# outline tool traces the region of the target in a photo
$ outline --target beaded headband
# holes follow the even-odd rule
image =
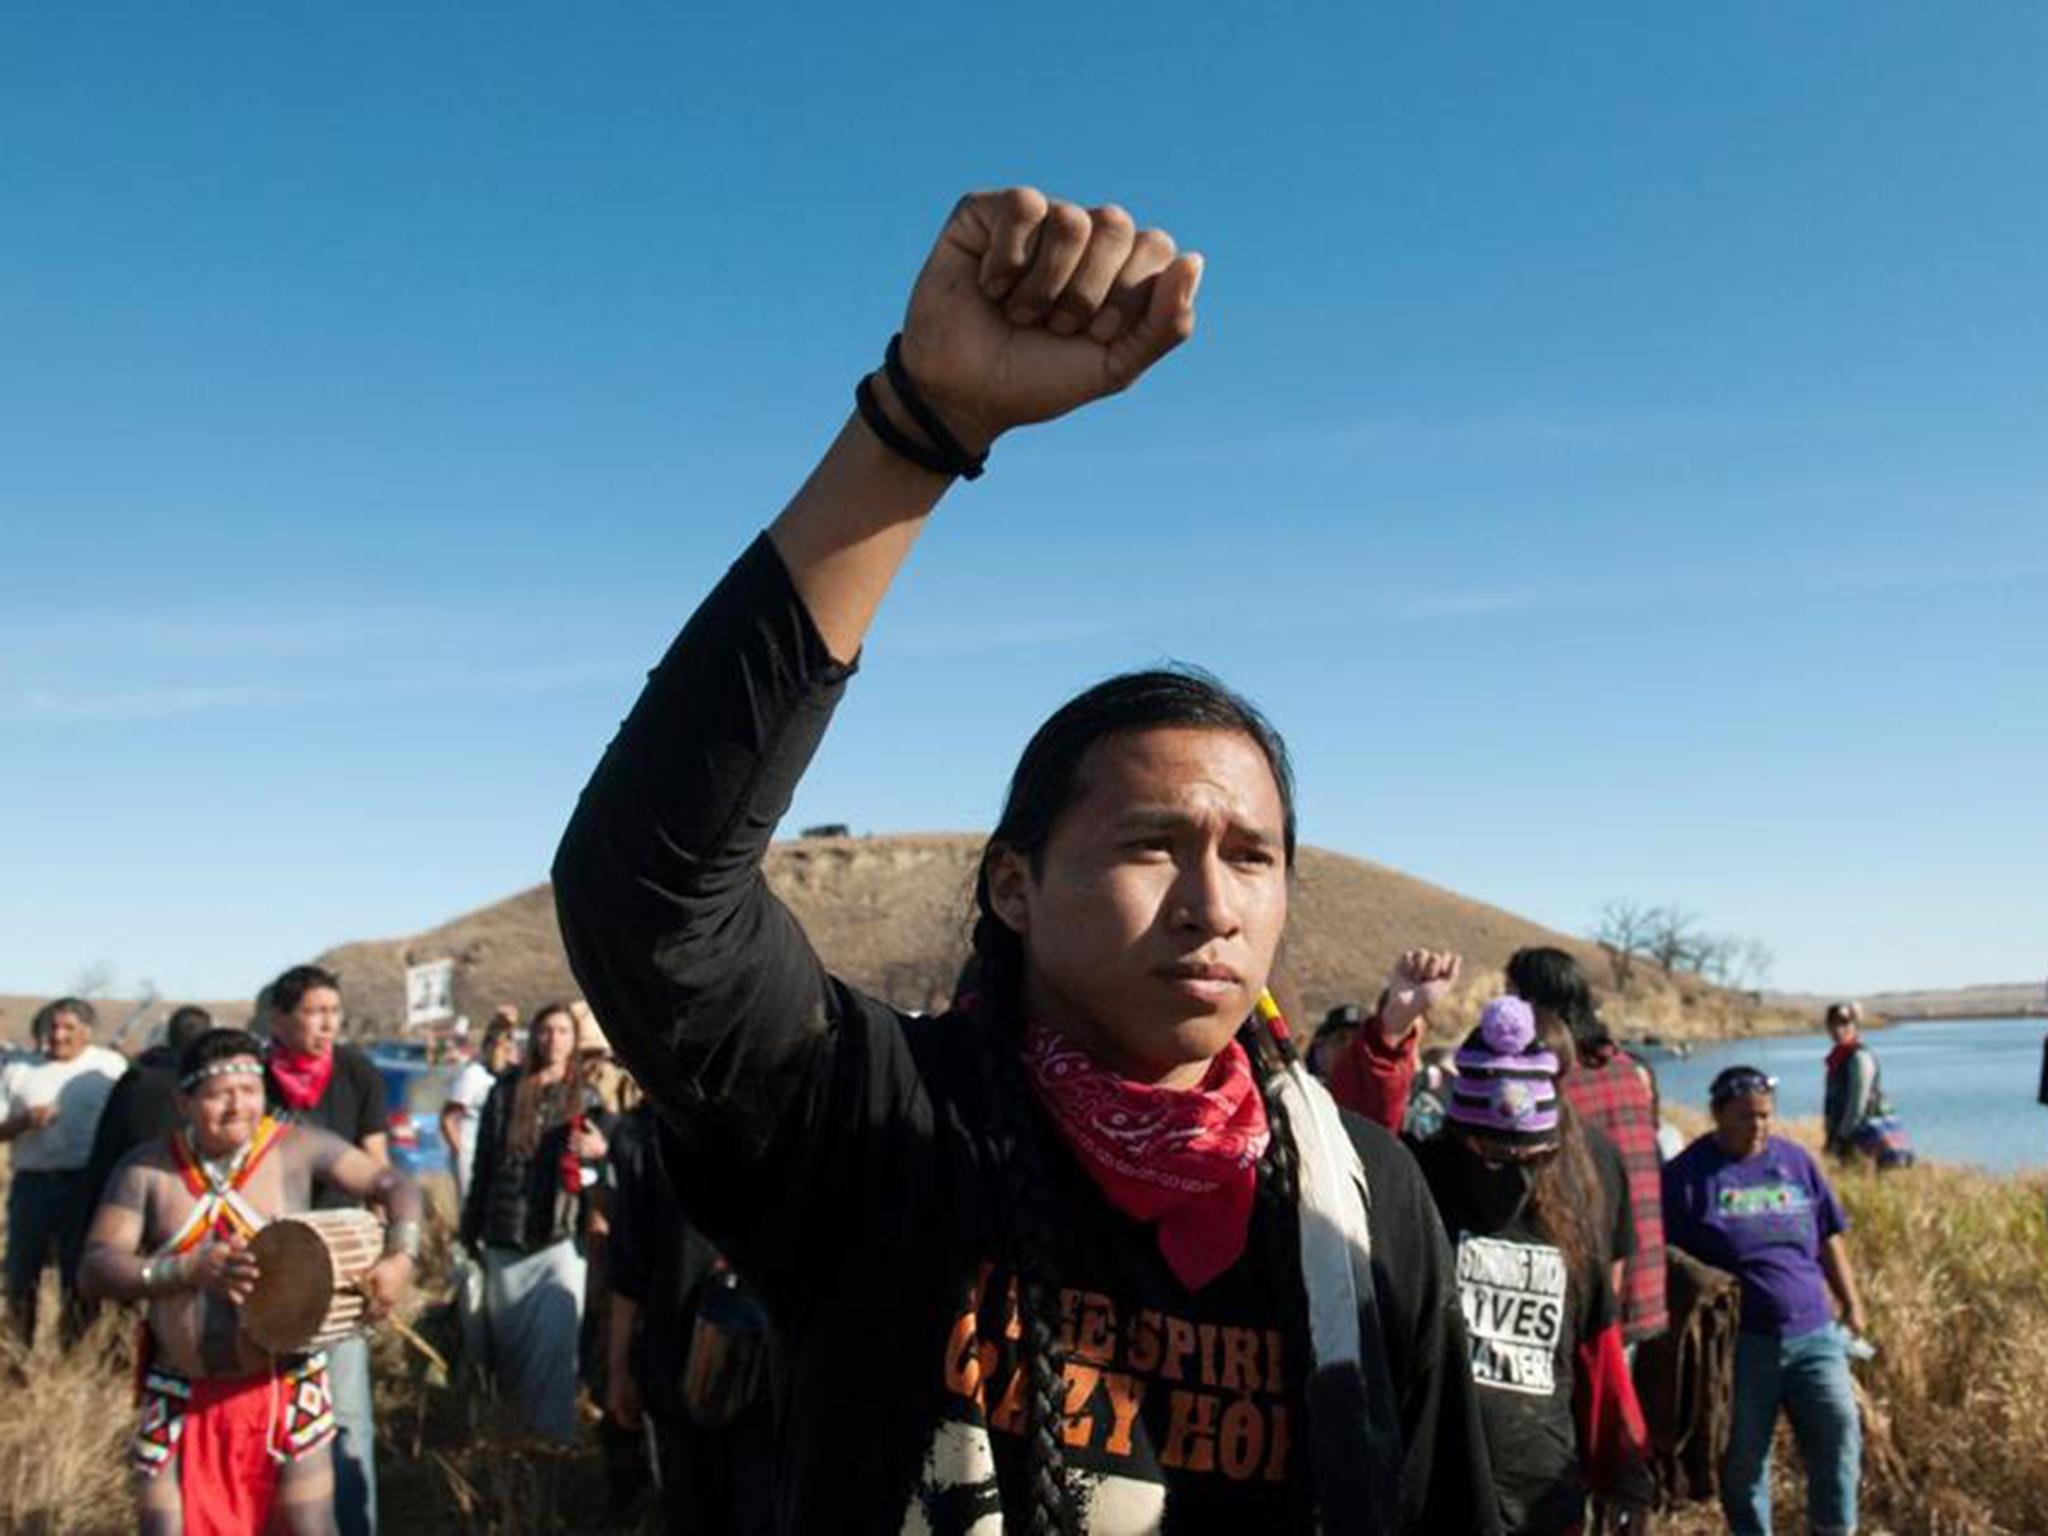
[[[224,1058],[200,1067],[179,1078],[179,1091],[189,1093],[202,1082],[210,1078],[233,1075],[250,1075],[261,1077],[265,1071],[262,1064],[254,1058],[245,1055]]]

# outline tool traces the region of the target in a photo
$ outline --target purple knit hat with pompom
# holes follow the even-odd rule
[[[1560,1137],[1557,1083],[1560,1065],[1555,1054],[1538,1046],[1534,1012],[1524,1000],[1512,996],[1493,999],[1484,1007],[1480,1023],[1455,1054],[1457,1072],[1446,1113],[1450,1123],[1497,1142],[1534,1148],[1556,1145]]]

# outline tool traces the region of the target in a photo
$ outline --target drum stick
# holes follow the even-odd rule
[[[406,1342],[419,1352],[446,1376],[452,1374],[449,1364],[436,1348],[396,1315],[392,1313],[383,1320]]]
[[[437,1349],[394,1312],[385,1315],[380,1321],[391,1327],[396,1333],[442,1372],[444,1376],[453,1375],[450,1366]],[[352,1287],[360,1294],[365,1294],[359,1284]]]

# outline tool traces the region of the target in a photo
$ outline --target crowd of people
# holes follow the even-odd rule
[[[217,1026],[201,1008],[179,1008],[136,1062],[89,1040],[97,1018],[88,1000],[61,997],[36,1013],[30,1050],[0,1068],[0,1139],[12,1144],[8,1239],[9,1305],[21,1343],[33,1344],[43,1269],[55,1259],[68,1344],[100,1302],[140,1302],[146,1317],[137,1369],[142,1408],[131,1451],[144,1530],[235,1530],[276,1510],[291,1531],[375,1531],[375,1436],[367,1346],[359,1334],[287,1360],[262,1357],[239,1332],[238,1313],[259,1273],[248,1243],[269,1222],[318,1210],[375,1206],[385,1214],[385,1253],[360,1279],[371,1316],[388,1313],[409,1291],[424,1215],[418,1185],[389,1167],[381,1078],[358,1050],[337,1040],[341,1019],[339,980],[313,965],[291,968],[266,988],[256,1010],[265,1037]]]
[[[1663,1439],[1677,1442],[1712,1422],[1726,1423],[1725,1452],[1713,1470],[1731,1531],[1770,1531],[1770,1447],[1781,1409],[1790,1417],[1806,1469],[1810,1522],[1817,1533],[1855,1529],[1861,1438],[1848,1365],[1872,1348],[1845,1238],[1846,1218],[1824,1171],[1799,1143],[1772,1133],[1778,1082],[1750,1065],[1729,1066],[1712,1081],[1708,1106],[1715,1128],[1664,1159],[1655,1072],[1617,1043],[1599,1019],[1585,972],[1567,951],[1540,947],[1517,952],[1505,967],[1509,993],[1487,1005],[1479,1027],[1454,1056],[1443,1133],[1410,1144],[1429,1176],[1460,1261],[1462,1299],[1506,1529],[1561,1532],[1577,1528],[1586,1490],[1629,1525],[1656,1500],[1644,1477],[1654,1459],[1629,1359],[1640,1346],[1669,1349],[1695,1329],[1696,1287],[1683,1317],[1671,1315],[1667,1248],[1734,1281],[1728,1379],[1699,1378],[1724,1399],[1679,1405],[1694,1422],[1670,1426]],[[1371,1015],[1350,1004],[1331,1011],[1315,1041],[1333,1030],[1342,1044],[1322,1054],[1339,1102],[1394,1129],[1426,1092],[1419,1043],[1430,1000],[1458,971],[1457,959],[1419,951],[1404,957]],[[1503,1298],[1498,1244],[1504,1232],[1528,1250],[1509,1274],[1549,1273],[1553,1309],[1516,1307]],[[1549,1519],[1533,1514],[1517,1489],[1527,1481],[1561,1500]],[[1838,1156],[1893,1167],[1853,1136],[1834,1148]],[[1542,1396],[1552,1419],[1546,1434],[1525,1422],[1538,1405],[1506,1392]],[[1532,1371],[1547,1347],[1554,1363]]]
[[[1444,1293],[1455,1294],[1479,1434],[1500,1528],[1535,1533],[1579,1528],[1590,1497],[1614,1529],[1640,1528],[1659,1498],[1629,1357],[1666,1332],[1665,1244],[1737,1277],[1741,1297],[1722,1488],[1734,1531],[1768,1530],[1769,1447],[1780,1408],[1790,1414],[1808,1472],[1815,1529],[1854,1529],[1859,1437],[1847,1359],[1865,1329],[1839,1203],[1815,1159],[1771,1130],[1776,1082],[1745,1066],[1722,1072],[1711,1092],[1715,1130],[1663,1161],[1654,1076],[1602,1026],[1584,970],[1564,950],[1519,951],[1477,1028],[1435,1069],[1423,1049],[1429,1020],[1462,971],[1458,956],[1419,950],[1402,956],[1377,1004],[1333,1007],[1301,1054],[1341,1106],[1401,1136],[1452,1246]],[[91,1004],[62,998],[37,1014],[34,1050],[0,1067],[0,1133],[15,1143],[8,1254],[13,1324],[32,1338],[42,1267],[54,1258],[71,1339],[97,1297],[144,1302],[151,1324],[133,1461],[144,1530],[236,1529],[231,1520],[183,1521],[183,1493],[219,1510],[269,1508],[293,1532],[375,1529],[374,1427],[364,1394],[352,1403],[343,1347],[284,1367],[290,1392],[315,1405],[295,1424],[275,1424],[268,1402],[277,1369],[207,1314],[245,1298],[254,1273],[245,1242],[268,1218],[365,1201],[399,1211],[386,1306],[405,1291],[421,1213],[419,1190],[387,1166],[382,1082],[359,1048],[339,1041],[340,979],[300,966],[266,988],[267,1041],[181,1007],[133,1062],[93,1042]],[[441,1119],[460,1212],[456,1295],[470,1363],[491,1377],[512,1429],[571,1444],[598,1408],[621,1520],[649,1482],[676,1532],[765,1532],[772,1527],[772,1325],[764,1297],[681,1214],[675,1136],[619,1068],[586,1006],[549,1002],[526,1019],[504,1007],[450,1079]],[[236,1434],[273,1450],[276,1470],[255,1493],[234,1479]],[[1880,1147],[1828,1116],[1829,1151],[1883,1164]],[[1849,1008],[1828,1013],[1838,1050],[1823,1067],[1832,1095]],[[1186,1281],[1224,1257],[1199,1233]],[[1051,1081],[1092,1070],[1050,1045]],[[1062,1089],[1045,1089],[1047,1110],[1064,1130]]]
[[[1311,1043],[1275,999],[1297,839],[1293,779],[1282,737],[1249,702],[1206,675],[1172,668],[1112,677],[1055,710],[1026,745],[978,869],[970,964],[949,1010],[904,1012],[832,976],[761,871],[768,843],[853,676],[871,620],[945,490],[980,473],[998,437],[1128,388],[1192,333],[1201,261],[1124,214],[1012,189],[959,202],[914,287],[905,324],[821,464],[683,627],[583,792],[553,866],[570,965],[589,1000],[501,1015],[450,1088],[440,1119],[456,1165],[463,1335],[520,1429],[574,1442],[594,1407],[624,1506],[643,1467],[675,1532],[1079,1533],[1564,1532],[1647,1529],[1659,1500],[1653,1361],[1705,1331],[1667,1283],[1681,1256],[1720,1274],[1740,1307],[1727,1358],[1718,1488],[1731,1531],[1768,1532],[1770,1436],[1782,1407],[1801,1441],[1815,1531],[1854,1530],[1859,1452],[1847,1357],[1864,1324],[1839,1205],[1819,1164],[1773,1129],[1775,1081],[1737,1066],[1713,1083],[1713,1130],[1666,1160],[1654,1079],[1603,1027],[1586,974],[1564,950],[1524,949],[1455,1049],[1427,1056],[1423,1039],[1464,970],[1456,954],[1410,951],[1374,1004],[1341,1007]],[[136,1068],[90,1043],[91,1008],[68,998],[38,1014],[36,1051],[0,1076],[0,1135],[14,1143],[7,1281],[19,1328],[32,1329],[39,1271],[55,1256],[70,1316],[97,1298],[146,1303],[150,1340],[134,1462],[145,1531],[375,1531],[377,1465],[368,1351],[360,1333],[307,1355],[255,1357],[235,1320],[261,1278],[250,1237],[295,1212],[369,1204],[384,1214],[385,1247],[364,1284],[373,1316],[402,1303],[419,1249],[421,1190],[390,1166],[378,1074],[341,1031],[340,978],[302,965],[265,990],[258,1037],[189,1018]],[[1881,1148],[1882,1101],[1850,1024],[1830,1062],[1831,1149]],[[89,1192],[102,1109],[132,1080],[113,1148],[103,1198]]]
[[[139,1305],[138,1416],[129,1450],[140,1528],[149,1533],[374,1533],[378,1527],[375,1414],[368,1341],[363,1331],[283,1356],[258,1348],[238,1322],[263,1272],[250,1243],[267,1224],[317,1211],[369,1208],[383,1216],[384,1254],[358,1281],[372,1325],[410,1296],[428,1205],[419,1183],[391,1165],[385,1082],[363,1047],[343,1039],[341,978],[310,964],[291,968],[261,992],[250,1031],[220,1027],[199,1007],[175,1008],[134,1060],[91,1040],[97,1013],[85,998],[57,998],[35,1014],[31,1045],[0,1062],[0,1139],[9,1143],[8,1310],[25,1359],[31,1361],[45,1271],[54,1268],[63,1305],[61,1348],[73,1348],[101,1303]],[[593,1419],[608,1446],[613,1510],[622,1522],[652,1487],[676,1531],[766,1531],[767,1481],[765,1352],[746,1383],[717,1385],[696,1423],[683,1365],[697,1334],[716,1341],[739,1282],[679,1212],[657,1122],[616,1064],[590,1010],[579,1001],[542,1004],[525,1023],[502,1007],[472,1053],[452,1044],[441,1122],[455,1188],[456,1265],[451,1284],[468,1389],[509,1435],[572,1444]],[[714,1326],[695,1327],[706,1299]]]

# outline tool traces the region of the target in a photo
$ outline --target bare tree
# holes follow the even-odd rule
[[[1607,954],[1616,986],[1624,991],[1632,984],[1635,961],[1644,954],[1652,931],[1652,921],[1658,909],[1631,900],[1617,899],[1608,902],[1603,908],[1593,936]]]
[[[1692,946],[1691,969],[1718,987],[1733,987],[1737,970],[1743,957],[1743,941],[1734,934],[1700,934]]]
[[[1697,914],[1675,905],[1653,909],[1650,915],[1650,931],[1643,951],[1669,976],[1681,971],[1698,972],[1703,948],[1709,937],[1701,931]]]
[[[1775,955],[1768,945],[1753,937],[1742,941],[1734,972],[1734,984],[1751,993],[1761,992],[1775,967]]]
[[[118,977],[117,969],[110,961],[100,960],[84,966],[74,975],[68,995],[88,999],[110,996],[116,988]]]
[[[1620,898],[1605,904],[1593,936],[1608,955],[1616,986],[1625,990],[1633,983],[1637,961],[1655,964],[1670,978],[1696,977],[1721,988],[1757,993],[1776,963],[1774,954],[1762,941],[1741,935],[1709,933],[1700,926],[1698,915],[1675,904],[1655,906]]]
[[[139,995],[114,1030],[108,1043],[117,1049],[123,1048],[128,1038],[146,1023],[148,1016],[160,1000],[161,994],[153,982],[145,977],[139,984]]]

